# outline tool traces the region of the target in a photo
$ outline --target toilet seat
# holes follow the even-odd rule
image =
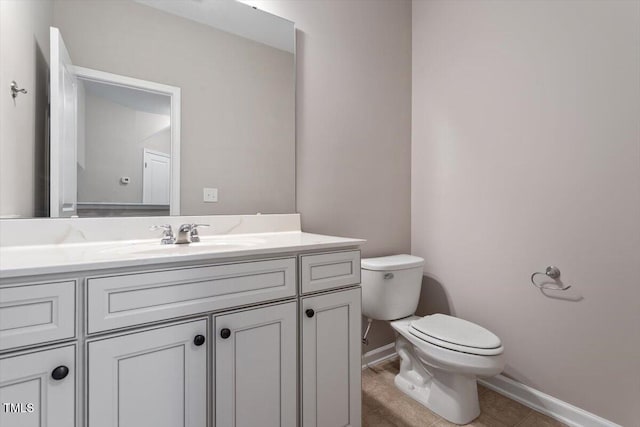
[[[435,314],[412,321],[408,329],[413,336],[431,344],[451,350],[470,354],[491,356],[500,354],[504,351],[500,340],[495,334],[480,326],[462,319],[442,314]]]

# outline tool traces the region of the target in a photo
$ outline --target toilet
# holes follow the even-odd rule
[[[477,392],[477,376],[487,377],[499,374],[504,368],[503,346],[499,338],[487,329],[466,320],[442,314],[435,314],[422,317],[415,316],[420,294],[424,262],[422,258],[409,255],[395,255],[361,260],[362,312],[369,319],[389,321],[396,334],[396,350],[400,358],[400,371],[395,378],[395,385],[409,396],[452,423],[467,424],[481,414]]]

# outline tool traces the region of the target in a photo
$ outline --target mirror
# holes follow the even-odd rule
[[[4,218],[35,217],[245,214],[266,213],[290,213],[295,211],[295,35],[294,23],[231,0],[130,0],[108,1],[63,0],[3,0],[0,4],[0,56],[0,83],[4,88],[6,79],[18,81],[28,91],[0,104],[0,216]]]

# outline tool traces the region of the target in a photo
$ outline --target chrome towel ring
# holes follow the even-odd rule
[[[558,267],[552,266],[548,266],[544,272],[536,272],[531,275],[531,282],[536,288],[545,290],[549,290],[564,291],[569,289],[572,285],[564,285],[559,280],[561,273]],[[555,281],[559,285],[550,285],[546,283],[539,284],[535,282],[535,276],[545,274],[546,276]]]

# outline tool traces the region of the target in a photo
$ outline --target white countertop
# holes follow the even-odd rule
[[[13,277],[84,271],[100,269],[150,265],[177,262],[208,260],[218,260],[237,257],[267,255],[278,253],[328,249],[360,246],[366,240],[321,235],[295,231],[282,232],[203,236],[202,242],[185,245],[160,245],[160,239],[108,241],[88,243],[73,243],[0,247],[0,278],[4,279]]]

